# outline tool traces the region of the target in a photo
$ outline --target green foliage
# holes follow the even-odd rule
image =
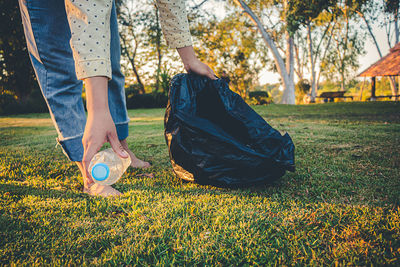
[[[300,80],[300,82],[299,80],[295,86],[296,96],[296,103],[301,104],[303,103],[304,96],[310,93],[310,90],[311,86],[308,80],[304,79]]]
[[[116,1],[117,17],[119,25],[119,32],[121,48],[121,66],[128,83],[133,75],[138,85],[141,93],[145,93],[144,85],[142,81],[143,77],[140,72],[145,62],[141,57],[144,57],[143,53],[139,52],[144,41],[147,37],[145,33],[141,30],[143,26],[140,14],[147,13],[142,10],[138,11],[137,8],[138,4],[136,1],[134,6],[133,1],[121,0]]]
[[[341,81],[341,90],[345,90],[346,84],[349,80],[352,77],[359,67],[358,59],[360,55],[365,54],[364,46],[365,38],[362,37],[366,35],[359,31],[356,25],[350,24],[349,17],[343,17],[337,21],[337,26],[332,31],[332,39],[333,43],[332,48],[328,52],[326,56],[322,61],[320,66],[322,75],[327,79],[334,81]]]
[[[282,95],[282,91],[280,89],[280,85],[279,83],[273,84],[268,84],[267,82],[267,84],[255,86],[255,90],[258,91],[266,91],[271,99],[272,102],[275,103],[280,103]],[[251,93],[250,91],[249,95]]]
[[[40,92],[31,64],[26,47],[26,43],[21,20],[21,17],[17,1],[0,0],[1,11],[0,12],[0,94],[3,95],[7,92],[12,92],[13,95],[17,96],[19,104],[22,107],[28,104],[25,99],[33,93]],[[0,109],[5,109],[5,107],[1,105]]]
[[[329,9],[333,7],[337,4],[337,1],[331,0],[289,0],[288,3],[288,7],[286,13],[286,26],[289,32],[293,34],[296,32],[301,25],[307,25],[313,20],[319,16],[322,12]]]
[[[200,60],[206,62],[215,72],[219,77],[224,71],[230,79],[230,88],[244,98],[247,98],[247,93],[251,90],[256,79],[261,66],[257,57],[256,32],[248,29],[249,25],[243,22],[241,18],[237,18],[235,14],[225,16],[223,20],[219,21],[215,18],[211,18],[205,22],[201,21],[191,27],[193,35],[200,41],[200,45],[196,46],[195,50]]]
[[[298,81],[296,85],[295,86],[296,91],[299,93],[305,94],[309,92],[311,87],[311,86],[308,80],[304,79],[299,81]]]
[[[249,99],[246,101],[250,104],[255,105],[265,105],[273,103],[273,100],[268,93],[269,92],[263,91],[253,91],[249,92]]]
[[[391,14],[395,14],[397,17],[398,20],[400,4],[400,0],[385,0],[385,12]]]
[[[348,82],[346,88],[346,95],[350,95],[354,97],[354,101],[368,101],[371,96],[371,80],[368,78],[362,79],[353,79]],[[385,96],[392,95],[389,79],[386,77],[380,77],[382,78],[377,77],[376,82],[376,96]],[[340,82],[326,81],[320,84],[319,94],[323,93],[321,92],[339,91],[341,86]],[[376,101],[385,101],[389,100],[389,98],[380,98]],[[362,94],[360,93],[362,89]]]
[[[249,92],[249,97],[263,97],[267,98],[270,97],[268,93],[269,92],[263,91],[251,91],[253,92]]]
[[[289,132],[296,146],[296,173],[288,173],[276,184],[263,187],[233,190],[182,182],[173,175],[163,134],[163,109],[129,110],[131,135],[127,139],[137,156],[153,162],[153,166],[146,170],[130,168],[115,186],[124,193],[120,198],[108,199],[87,196],[80,192],[82,179],[75,164],[67,160],[59,148],[54,148],[56,133],[48,114],[34,114],[0,118],[0,265],[58,265],[201,266],[300,265],[325,266],[338,265],[371,266],[398,266],[400,262],[400,186],[398,134],[400,130],[399,102],[376,102],[372,103],[337,103],[290,106],[277,105],[255,106],[256,111],[278,130]]]
[[[175,49],[169,49],[163,37],[157,8],[154,1],[142,0],[117,0],[118,20],[120,24],[120,32],[122,52],[122,59],[121,63],[129,85],[133,81],[142,86],[141,93],[145,93],[145,91],[159,91],[162,93],[166,93],[165,77],[161,77],[167,68],[173,73],[177,73],[182,71],[182,67],[176,63],[180,63]],[[145,88],[145,85],[151,85],[153,88]]]
[[[168,70],[169,69],[163,69],[160,74],[160,86],[162,90],[162,92],[166,95],[168,94],[170,87],[170,83],[172,78]]]

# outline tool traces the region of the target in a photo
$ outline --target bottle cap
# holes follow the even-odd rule
[[[109,176],[109,172],[110,172],[109,168],[106,164],[102,163],[97,163],[92,167],[91,174],[92,178],[98,181],[102,181],[108,178]]]

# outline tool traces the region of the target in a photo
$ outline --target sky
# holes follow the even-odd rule
[[[360,66],[357,73],[360,73],[374,63],[380,59],[379,55],[375,46],[372,40],[368,37],[365,44],[365,50],[366,54],[359,57],[359,64]],[[390,50],[386,40],[386,35],[384,29],[380,29],[374,26],[373,30],[376,35],[376,39],[377,39],[380,46],[382,55],[386,55]],[[271,83],[275,83],[279,82],[279,74],[271,72],[263,71],[260,76],[260,81],[259,79],[260,84]]]
[[[358,72],[356,73],[360,73],[374,63],[379,59],[379,55],[373,42],[368,36],[365,44],[365,48],[366,54],[359,57],[359,62],[360,66]],[[224,17],[225,13],[224,5],[223,1],[208,0],[202,7],[214,13],[217,17],[221,18]],[[376,38],[380,46],[382,54],[385,55],[389,52],[389,46],[387,45],[386,36],[384,29],[381,29],[376,26],[373,26],[373,31],[376,35]],[[262,71],[260,75],[260,84],[271,83],[275,83],[279,82],[279,74],[271,72],[266,71]],[[195,2],[201,2],[200,0]]]

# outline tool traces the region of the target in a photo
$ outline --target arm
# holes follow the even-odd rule
[[[65,0],[66,12],[71,31],[71,38],[70,43],[73,53],[77,78],[83,80],[86,78],[97,76],[104,76],[111,79],[110,44],[110,19],[113,0]]]
[[[86,172],[86,176],[90,177],[88,171],[88,167],[91,160],[105,142],[110,142],[113,149],[120,157],[129,157],[123,149],[118,139],[116,129],[111,116],[108,105],[108,80],[112,78],[111,74],[110,51],[110,16],[112,8],[112,0],[66,0],[65,2],[67,15],[71,31],[71,38],[70,42],[73,53],[77,78],[83,80],[85,84],[87,103],[88,116],[82,141],[84,149],[83,162],[83,166]]]
[[[191,34],[190,33],[185,4],[185,0],[157,0],[156,3],[159,10],[162,30],[167,43],[170,48],[176,48],[187,72],[194,72],[198,74],[206,76],[212,79],[216,79],[215,74],[209,66],[201,62],[196,56],[192,46]]]
[[[196,56],[192,46],[189,46],[181,48],[177,48],[178,54],[179,54],[184,65],[184,67],[188,73],[193,72],[197,73],[197,74],[206,76],[211,79],[217,79],[213,71],[210,67],[199,60]]]
[[[129,156],[120,143],[113,120],[110,113],[108,103],[108,78],[103,76],[88,77],[84,80],[86,88],[87,108],[88,114],[82,141],[84,149],[83,162],[83,167],[87,173],[87,177],[91,177],[88,168],[91,160],[96,153],[100,150],[104,143],[109,142],[115,153],[116,153],[121,157],[126,158]]]

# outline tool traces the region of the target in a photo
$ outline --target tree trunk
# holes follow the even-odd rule
[[[298,45],[297,47],[294,43],[294,45],[295,56],[297,67],[297,69],[295,69],[296,74],[299,80],[303,80],[304,79],[303,75],[303,71],[301,65],[299,51]]]
[[[399,17],[399,9],[397,8],[395,12],[394,20],[395,34],[395,39],[396,45],[399,41],[399,37],[400,37],[398,21]]]
[[[359,97],[359,101],[362,101],[362,97],[364,89],[365,83],[365,76],[364,78],[360,92]]]
[[[397,45],[399,42],[399,34],[400,36],[399,29],[398,21],[399,17],[399,10],[397,7],[395,14],[394,20],[395,32],[395,41]],[[399,89],[396,83],[396,80],[394,76],[393,75],[390,79],[392,87],[392,95],[396,95],[396,97],[394,97],[394,100],[398,100],[398,98],[397,96],[399,92]]]
[[[282,79],[284,87],[282,102],[284,104],[295,104],[295,94],[293,76],[294,75],[290,76],[286,69],[284,61],[279,53],[278,49],[273,40],[263,26],[259,19],[243,0],[234,0],[252,20],[257,27],[261,34],[265,43],[272,53],[274,58],[275,64]],[[290,51],[291,56],[291,60],[293,63],[293,54],[292,47]]]
[[[371,80],[371,96],[370,100],[373,101],[377,100],[376,99],[375,93],[376,85],[376,77],[372,77]]]
[[[161,59],[162,59],[161,50],[161,35],[159,27],[159,23],[158,10],[156,5],[155,7],[156,22],[157,28],[156,49],[157,51],[157,63],[156,80],[155,91],[158,92],[160,85]]]
[[[310,67],[311,79],[310,77],[311,87],[311,103],[315,103],[316,93],[316,80],[315,65],[313,51],[312,37],[311,26],[309,22],[307,29],[308,31],[307,37],[309,54]]]
[[[157,63],[156,80],[156,90],[154,91],[158,92],[160,85],[160,81],[161,65],[162,56],[161,53],[160,44],[157,44]]]
[[[362,18],[366,25],[369,33],[371,37],[372,38],[378,53],[380,57],[381,58],[382,58],[382,54],[378,43],[377,42],[376,38],[368,21],[362,13],[359,13],[360,17]]]
[[[341,79],[341,91],[345,91],[345,81],[344,72],[342,72],[340,73]]]
[[[340,41],[336,39],[335,40],[335,41],[337,45],[336,50],[338,54],[339,59],[333,64],[337,63],[337,69],[341,78],[341,91],[345,91],[345,60],[347,55],[348,47],[349,27],[349,20],[346,14],[345,19],[346,24],[345,32],[346,32],[344,36]],[[340,43],[343,43],[343,51],[341,54],[340,47]]]
[[[144,86],[141,80],[135,65],[134,61],[130,59],[131,65],[134,72],[136,78],[139,85],[139,90],[140,94],[144,94],[145,92]]]
[[[145,92],[144,86],[141,80],[136,67],[135,60],[135,59],[137,52],[138,44],[136,39],[135,42],[135,47],[133,51],[133,55],[131,55],[129,51],[130,49],[125,38],[122,34],[120,34],[120,38],[122,41],[121,46],[122,54],[126,56],[128,59],[130,63],[137,80],[137,82],[139,85],[139,92],[142,94],[146,93]]]
[[[336,22],[335,22],[330,30],[330,25],[327,29],[328,34],[329,32],[329,36],[328,41],[325,47],[325,49],[323,53],[322,58],[321,56],[319,62],[323,62],[325,59],[333,37],[334,30],[336,26]],[[318,73],[316,80],[316,88],[318,91],[320,80],[321,74],[321,70],[319,70]]]
[[[282,100],[282,104],[290,104],[295,103],[295,95],[294,74],[294,61],[293,50],[294,44],[293,39],[290,35],[289,32],[286,32],[286,42],[287,46],[286,53],[286,63],[285,61],[286,68],[286,72],[287,72],[289,77],[288,84],[284,89]]]
[[[396,81],[396,77],[394,76],[389,76],[388,78],[390,82],[391,86],[391,91],[393,96],[399,95],[398,94],[398,89]],[[392,97],[392,99],[397,100],[397,97]]]

